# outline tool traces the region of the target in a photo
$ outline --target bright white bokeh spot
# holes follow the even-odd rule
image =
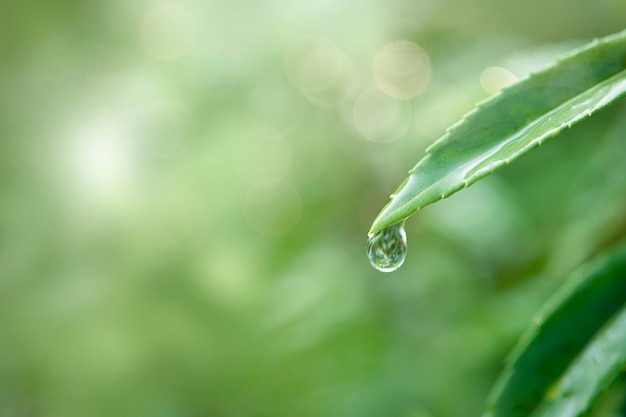
[[[269,236],[279,236],[287,233],[295,227],[299,220],[301,215],[302,207],[301,198],[299,192],[290,184],[287,181],[275,178],[267,178],[259,182],[250,188],[247,194],[244,205],[244,216],[249,225],[257,232],[262,235]]]
[[[122,190],[126,185],[131,173],[133,166],[131,147],[127,137],[123,133],[122,129],[117,128],[113,123],[101,122],[87,124],[81,128],[73,139],[70,151],[70,159],[71,175],[83,193],[96,194],[107,196]]]
[[[379,88],[386,94],[392,97],[400,99],[415,97],[425,90],[431,80],[431,64],[427,53],[418,45],[412,42],[402,40],[388,43],[377,52],[373,60],[372,67],[374,79]]]
[[[311,37],[300,40],[292,45],[285,56],[285,70],[289,79],[302,93],[308,100],[317,105],[325,107],[335,106],[345,101],[353,93],[356,86],[355,69],[348,57],[328,39],[319,37]]]
[[[175,3],[166,2],[158,4],[148,11],[143,17],[140,24],[140,36],[143,47],[146,53],[151,57],[158,60],[174,60],[183,56],[190,50],[196,35],[196,21],[194,17],[187,9],[180,5]]]
[[[390,142],[395,140],[402,136],[408,129],[412,121],[412,106],[408,100],[395,99],[384,93],[379,89],[375,87],[370,87],[358,97],[354,106],[354,121],[357,128],[362,135],[368,139],[377,142]]]
[[[150,166],[146,163],[147,157],[168,156],[180,146],[181,135],[186,131],[181,124],[184,118],[178,105],[164,96],[153,79],[142,74],[131,72],[106,74],[95,84],[93,93],[86,92],[86,98],[70,117],[64,121],[59,133],[60,139],[51,156],[56,166],[54,178],[58,179],[61,193],[67,193],[68,209],[74,210],[76,219],[99,219],[111,215],[130,215],[130,207],[140,203],[145,196],[147,188],[139,185],[141,179],[151,175]]]
[[[481,72],[480,81],[481,85],[486,92],[490,94],[493,94],[497,92],[502,88],[517,81],[517,77],[513,73],[502,67],[490,67]]]

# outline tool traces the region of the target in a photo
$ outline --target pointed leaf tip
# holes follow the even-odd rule
[[[420,209],[452,194],[508,164],[568,128],[618,100],[626,94],[626,30],[593,42],[560,58],[552,65],[519,81],[480,103],[426,150],[426,156],[409,172],[409,176],[401,185],[375,219],[370,229],[372,233],[404,220]]]

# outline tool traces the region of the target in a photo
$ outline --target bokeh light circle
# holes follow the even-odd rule
[[[311,103],[324,107],[331,107],[339,105],[352,95],[356,86],[356,72],[354,66],[348,57],[328,38],[311,36],[299,40],[292,44],[285,56],[285,71],[289,79]]]
[[[392,97],[400,99],[415,97],[425,90],[431,80],[431,64],[427,53],[418,45],[409,41],[400,40],[386,44],[377,52],[373,60],[372,69],[375,82],[384,93]]]
[[[490,94],[494,94],[504,87],[518,80],[517,78],[513,73],[506,69],[501,67],[490,67],[481,72],[480,81],[481,85],[486,92]]]
[[[412,107],[409,101],[405,99],[395,99],[384,93],[376,87],[370,87],[361,94],[357,99],[355,103],[353,112],[355,125],[360,133],[366,138],[375,142],[390,142],[395,140],[402,136],[408,129],[412,121]]]
[[[193,16],[188,9],[176,3],[165,2],[156,5],[145,13],[141,21],[140,26],[140,36],[143,48],[148,55],[152,58],[165,61],[178,59],[186,54],[190,49],[193,43],[196,33],[196,22]]]

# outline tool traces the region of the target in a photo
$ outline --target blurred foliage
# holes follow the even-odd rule
[[[620,167],[626,153],[626,106],[622,103],[567,132],[533,154],[451,198],[426,209],[407,223],[409,254],[403,269],[385,276],[370,267],[364,249],[369,224],[398,181],[429,144],[504,78],[521,76],[588,39],[623,30],[626,6],[622,0],[497,2],[490,0],[468,3],[457,0],[270,2],[120,1],[94,3],[65,0],[53,2],[6,2],[0,5],[0,191],[0,414],[8,416],[82,417],[119,415],[164,417],[207,416],[389,416],[414,417],[478,415],[505,356],[535,311],[575,265],[626,234],[626,178]],[[372,71],[380,50],[398,40],[413,42],[417,53]],[[419,81],[408,101],[392,96],[384,81],[404,76]]]
[[[546,303],[543,309],[535,314],[531,324],[507,359],[505,368],[499,377],[489,398],[484,416],[526,417],[553,416],[563,417],[588,415],[587,410],[598,407],[596,399],[606,394],[619,378],[626,364],[626,334],[622,327],[626,321],[626,251],[621,247],[604,253],[578,269],[575,273]],[[595,415],[613,415],[619,406],[615,403],[608,413]]]

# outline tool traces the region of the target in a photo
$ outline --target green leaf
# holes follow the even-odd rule
[[[584,411],[601,390],[615,377],[624,363],[626,351],[626,245],[609,255],[579,271],[535,319],[535,323],[528,331],[512,354],[489,399],[485,417],[508,417],[529,416],[535,411],[541,416],[555,416],[578,415],[578,411]],[[572,414],[564,410],[579,410]],[[620,308],[622,312],[613,319]]]
[[[556,386],[551,389],[548,396],[533,417],[546,417],[557,416],[561,417],[578,416],[590,408],[593,400],[613,382],[620,373],[621,369],[626,363],[626,306],[594,339],[579,358],[572,364]]]
[[[618,100],[626,94],[626,31],[595,41],[557,60],[555,64],[510,86],[483,102],[450,129],[426,151],[427,155],[410,171],[409,176],[392,196],[390,201],[377,216],[370,229],[371,234],[403,220],[425,206],[444,198],[469,185],[545,142],[556,134]]]

